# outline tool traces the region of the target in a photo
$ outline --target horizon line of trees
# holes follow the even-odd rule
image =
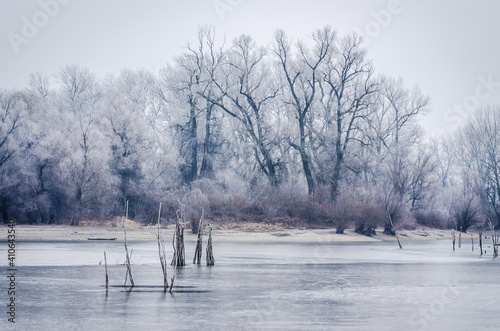
[[[67,65],[54,74],[32,73],[25,89],[0,91],[0,216],[3,221],[15,216],[20,222],[79,224],[80,220],[110,218],[122,215],[125,202],[129,201],[129,216],[147,224],[154,219],[158,203],[163,202],[165,218],[174,218],[178,199],[187,205],[188,217],[195,224],[203,208],[211,220],[268,220],[335,226],[340,234],[346,226],[354,225],[358,232],[371,235],[379,225],[388,233],[395,233],[389,219],[399,226],[411,226],[414,222],[439,227],[452,227],[462,231],[489,218],[495,225],[500,223],[500,107],[492,106],[480,109],[453,135],[433,141],[425,139],[418,120],[430,110],[430,99],[417,87],[406,87],[402,79],[377,74],[363,47],[361,38],[355,34],[339,36],[328,26],[312,32],[309,40],[294,40],[281,30],[275,31],[271,45],[259,45],[248,35],[242,35],[227,45],[218,41],[212,27],[200,27],[197,40],[158,72],[124,69],[118,74],[99,78],[83,66]]]

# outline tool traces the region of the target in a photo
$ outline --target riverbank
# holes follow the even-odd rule
[[[370,237],[357,234],[353,229],[346,229],[344,234],[336,234],[334,229],[309,229],[301,228],[297,229],[285,228],[278,225],[255,223],[214,225],[212,234],[214,241],[221,242],[270,243],[276,242],[291,243],[314,243],[347,242],[390,241],[396,241],[394,236],[384,235],[381,231],[377,231],[377,235]],[[75,226],[59,225],[19,225],[15,226],[16,234],[16,241],[80,241],[92,239],[114,239],[118,241],[124,241],[124,232],[123,228],[118,227],[87,225]],[[412,230],[403,230],[398,232],[401,241],[412,240],[432,240],[451,239],[451,231],[422,227]],[[157,230],[156,226],[140,226],[133,224],[127,228],[127,241],[156,241]],[[161,228],[161,232],[164,239],[169,240],[172,236],[174,229],[173,225]],[[191,233],[190,229],[185,230],[185,241],[190,242],[196,241],[196,235]],[[0,241],[6,241],[7,226],[2,224],[0,232],[6,234],[1,236]],[[469,233],[463,236],[469,238]]]

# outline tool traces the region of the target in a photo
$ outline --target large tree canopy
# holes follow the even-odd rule
[[[494,106],[478,110],[457,134],[446,139],[428,142],[417,121],[430,109],[430,99],[417,87],[406,87],[402,79],[389,77],[376,72],[359,35],[340,36],[330,27],[316,30],[305,40],[295,40],[281,30],[276,31],[269,45],[259,45],[250,35],[242,35],[229,42],[221,42],[211,27],[200,27],[195,43],[189,43],[182,53],[158,71],[123,69],[119,74],[99,77],[83,66],[65,65],[56,73],[32,73],[26,88],[21,90],[0,90],[0,208],[2,220],[16,216],[20,221],[41,223],[65,222],[76,225],[82,220],[120,216],[127,200],[132,218],[146,222],[154,218],[156,206],[161,200],[173,219],[178,201],[190,205],[193,216],[205,208],[207,218],[272,218],[299,219],[307,222],[324,221],[340,228],[350,222],[371,235],[375,225],[385,225],[386,232],[393,232],[393,224],[440,218],[440,226],[453,225],[462,211],[474,208],[474,218],[459,222],[480,222],[486,215],[500,221],[500,111]],[[362,215],[374,215],[372,224]]]

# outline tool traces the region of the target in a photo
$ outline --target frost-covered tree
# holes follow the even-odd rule
[[[480,192],[483,201],[487,206],[487,212],[492,215],[497,219],[497,225],[500,225],[500,107],[494,105],[478,109],[469,119],[465,125],[458,131],[456,139],[456,157],[463,171],[479,178],[481,187]]]
[[[146,160],[150,159],[153,151],[153,131],[148,120],[151,104],[151,99],[154,95],[156,80],[152,74],[144,70],[133,71],[124,69],[117,78],[109,77],[104,83],[103,99],[100,105],[100,112],[105,122],[106,135],[109,140],[111,149],[110,172],[119,179],[117,196],[118,200],[118,210],[123,210],[123,206],[129,201],[129,216],[134,219],[139,211],[146,203],[147,193],[144,173]]]
[[[322,108],[324,125],[321,129],[327,140],[322,142],[324,151],[323,155],[333,155],[332,166],[323,165],[321,168],[328,169],[327,179],[330,185],[330,200],[335,201],[339,192],[339,187],[346,158],[356,143],[365,144],[362,128],[372,110],[372,96],[377,92],[377,82],[373,77],[373,68],[370,61],[366,57],[366,52],[362,48],[360,36],[350,35],[338,40],[335,46],[335,51],[325,64],[323,71],[323,76],[320,82],[321,95],[320,102]],[[317,163],[329,162],[328,158],[323,158]]]
[[[408,90],[401,79],[395,79],[388,77],[382,77],[375,105],[375,111],[370,121],[371,135],[371,142],[374,149],[375,161],[375,182],[379,186],[380,194],[380,202],[387,214],[389,214],[394,222],[400,220],[411,207],[415,207],[415,203],[423,198],[425,190],[429,186],[430,174],[434,172],[435,165],[428,152],[423,148],[422,133],[417,121],[419,115],[423,115],[428,109],[430,101],[428,97],[422,94],[418,86]],[[385,233],[393,233],[392,225],[388,221],[385,226]]]
[[[216,45],[214,28],[208,27],[201,27],[198,32],[198,39],[196,44],[188,44],[187,49],[181,56],[176,57],[174,64],[167,66],[160,71],[159,79],[160,95],[167,105],[165,109],[167,117],[179,148],[179,154],[182,159],[180,169],[184,182],[189,184],[198,178],[214,178],[214,164],[217,150],[219,129],[219,122],[214,101],[220,101],[220,97],[216,95],[214,83],[216,79],[223,60],[223,48]]]
[[[292,114],[291,119],[296,119],[296,123],[298,130],[297,136],[291,136],[289,140],[290,145],[299,153],[302,165],[302,169],[306,178],[308,189],[310,195],[314,194],[314,189],[315,185],[312,170],[312,164],[310,146],[312,120],[310,119],[318,88],[318,82],[323,74],[321,65],[330,58],[334,47],[335,32],[328,26],[321,30],[316,30],[312,35],[313,46],[310,49],[305,42],[299,41],[296,46],[297,50],[293,51],[291,43],[283,31],[279,29],[275,34],[273,51],[278,60],[281,70],[281,74],[284,87],[282,101],[290,110]]]
[[[284,166],[280,161],[280,157],[276,139],[277,133],[273,128],[274,116],[276,108],[276,98],[281,88],[274,78],[276,74],[268,60],[268,52],[265,48],[257,46],[250,36],[242,35],[235,39],[231,48],[225,56],[220,75],[217,76],[213,82],[217,89],[216,95],[220,96],[209,99],[222,110],[232,119],[232,126],[238,128],[239,134],[241,134],[242,142],[247,142],[247,155],[252,157],[252,162],[267,178],[271,186],[277,187],[283,180]]]
[[[109,148],[110,144],[106,141],[106,137],[103,133],[103,117],[99,111],[102,92],[96,77],[88,69],[75,66],[66,66],[61,69],[58,75],[58,82],[61,86],[58,98],[59,113],[63,123],[56,133],[61,142],[62,158],[59,164],[61,175],[68,184],[68,194],[74,202],[74,212],[70,225],[78,225],[83,215],[88,217],[99,216],[104,212],[103,207],[107,205],[110,189],[114,185],[115,177],[111,174],[109,167],[111,154]]]
[[[22,190],[23,182],[27,167],[23,160],[36,139],[36,131],[33,131],[33,124],[29,119],[31,113],[33,108],[33,100],[28,94],[17,91],[0,90],[0,207],[1,217],[5,220],[12,216],[12,212],[17,213],[22,210],[23,196],[27,192]]]

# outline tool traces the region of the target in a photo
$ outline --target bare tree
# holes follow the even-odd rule
[[[111,151],[110,170],[119,180],[118,190],[117,213],[122,207],[129,200],[129,215],[133,220],[141,213],[146,213],[150,210],[142,211],[147,203],[148,196],[147,183],[144,177],[145,164],[152,157],[153,145],[152,129],[148,120],[148,113],[155,90],[156,79],[150,72],[143,70],[132,71],[124,69],[117,78],[110,77],[103,83],[104,87],[103,98],[101,104],[101,113],[105,119],[105,130],[111,144]]]
[[[75,113],[78,113],[94,106],[97,101],[102,97],[99,89],[98,82],[94,74],[90,72],[88,68],[82,67],[75,65],[67,65],[60,69],[56,76],[61,85],[62,97],[59,99],[64,103],[59,106],[70,110]]]
[[[61,172],[67,179],[73,192],[75,209],[71,225],[78,225],[85,211],[89,211],[91,207],[96,207],[100,203],[105,203],[105,195],[101,190],[114,179],[109,174],[109,152],[106,148],[107,144],[100,127],[100,118],[98,112],[98,103],[101,97],[101,92],[98,87],[98,83],[94,75],[90,73],[88,69],[75,66],[62,67],[58,77],[62,88],[60,99],[60,111],[65,123],[59,133],[65,137],[64,152],[64,156],[59,165]]]
[[[395,223],[400,219],[408,203],[414,207],[416,202],[422,199],[426,191],[430,186],[430,176],[436,167],[426,151],[417,149],[421,141],[422,133],[416,121],[419,115],[424,114],[428,109],[430,99],[422,94],[418,86],[411,89],[406,88],[401,78],[397,79],[382,77],[374,113],[369,123],[372,131],[372,137],[371,142],[375,148],[377,172],[379,176],[376,180],[382,191],[382,204]],[[393,228],[390,223],[386,222],[384,232],[394,234]]]
[[[466,169],[476,175],[481,181],[483,195],[488,207],[488,212],[493,213],[497,219],[497,226],[500,225],[500,112],[498,106],[489,106],[477,110],[470,118],[464,127],[460,129],[457,135],[457,149],[456,156],[463,169]]]
[[[29,161],[24,154],[24,161],[23,154],[32,144],[32,140],[29,133],[30,127],[29,119],[30,111],[29,99],[23,93],[12,91],[0,90],[0,207],[1,217],[6,221],[9,217],[9,209],[17,203],[22,203],[18,199],[23,200],[20,196],[15,197],[22,194],[18,191],[21,185],[20,178],[25,177],[21,174]],[[21,158],[16,160],[17,156]]]
[[[48,96],[49,92],[49,76],[40,72],[34,72],[36,73],[31,73],[29,77],[28,87],[31,91],[36,93],[40,95],[42,98],[46,98]]]
[[[454,169],[455,158],[453,149],[454,145],[453,136],[448,136],[440,139],[431,141],[431,149],[436,159],[436,170],[438,178],[440,183],[443,188],[448,187],[452,184],[453,175]]]
[[[274,52],[280,63],[286,87],[283,101],[287,106],[292,107],[299,128],[298,142],[290,141],[291,146],[299,152],[308,187],[308,194],[314,194],[314,182],[311,167],[311,158],[308,148],[307,139],[309,135],[306,128],[309,115],[312,109],[316,94],[318,81],[321,74],[321,64],[331,56],[335,35],[329,26],[321,30],[317,30],[312,34],[313,46],[312,50],[303,42],[299,41],[297,44],[297,54],[294,54],[291,45],[283,30],[278,30],[274,36]]]
[[[213,177],[213,155],[215,151],[215,144],[212,136],[215,122],[214,111],[215,105],[210,99],[216,98],[214,88],[214,82],[215,78],[218,73],[223,60],[223,46],[217,48],[215,41],[215,30],[209,27],[205,27],[199,30],[199,48],[198,53],[204,62],[204,73],[203,88],[197,93],[205,99],[204,111],[205,117],[205,129],[202,146],[203,146],[203,154],[201,162],[199,176],[202,178],[209,178]],[[203,42],[206,44],[207,49],[204,54]]]
[[[234,40],[233,46],[226,55],[221,75],[214,82],[220,98],[210,98],[210,101],[219,107],[242,126],[244,136],[250,141],[254,154],[254,158],[259,167],[266,176],[272,186],[277,186],[280,182],[279,165],[273,152],[276,143],[273,138],[272,119],[272,102],[276,97],[281,88],[272,77],[273,73],[271,67],[266,63],[267,49],[257,47],[251,37],[243,35]]]
[[[271,47],[261,47],[248,35],[239,36],[227,47],[216,42],[214,28],[201,26],[196,40],[187,46],[179,56],[156,75],[146,70],[124,70],[118,75],[99,79],[88,69],[72,65],[63,67],[53,78],[41,73],[33,73],[26,89],[21,92],[0,92],[1,117],[0,130],[0,208],[4,218],[21,199],[28,203],[19,207],[29,220],[56,219],[47,215],[59,210],[58,219],[70,218],[75,226],[82,218],[118,215],[126,200],[130,202],[130,216],[151,215],[160,201],[173,200],[174,195],[201,196],[206,213],[224,213],[227,208],[211,208],[227,203],[230,190],[239,194],[230,205],[274,216],[285,212],[295,216],[294,208],[262,203],[261,193],[270,189],[259,180],[267,181],[274,188],[270,194],[283,193],[275,202],[284,200],[289,192],[306,190],[315,203],[332,202],[325,219],[337,221],[338,232],[346,224],[376,212],[380,217],[364,225],[359,222],[361,232],[373,234],[376,227],[390,219],[398,226],[397,212],[416,210],[430,202],[439,186],[433,184],[438,176],[443,187],[454,183],[453,162],[448,145],[436,146],[443,153],[434,153],[423,146],[422,134],[416,119],[428,109],[429,101],[418,88],[406,89],[401,79],[377,78],[362,46],[360,37],[352,34],[339,39],[330,27],[314,31],[308,39],[292,43],[281,29],[275,33]],[[500,192],[497,163],[496,109],[470,122],[462,131],[458,145],[464,146],[459,164],[480,179],[476,195],[481,202],[488,202],[488,215],[498,212]],[[208,194],[209,190],[227,190],[223,198]],[[164,213],[175,213],[171,203],[165,203]],[[365,207],[364,213],[350,212],[351,208]],[[27,137],[30,131],[37,133],[37,137]]]
[[[22,148],[25,142],[22,136],[19,136],[25,124],[24,120],[27,115],[27,105],[21,93],[11,93],[4,91],[0,91],[0,168],[17,152]]]
[[[480,222],[484,214],[480,197],[478,195],[479,191],[478,187],[480,180],[471,173],[464,172],[462,175],[462,183],[453,196],[451,211],[451,215],[455,221],[456,229],[457,231],[466,232],[468,228]]]
[[[430,188],[436,181],[435,174],[437,166],[435,158],[422,144],[417,150],[410,166],[410,193],[409,200],[412,211],[418,209],[418,203],[424,201],[428,196],[430,192]]]
[[[343,167],[346,155],[353,142],[365,143],[360,135],[362,124],[371,112],[372,96],[377,90],[377,83],[373,77],[373,69],[371,64],[365,57],[365,51],[361,49],[361,37],[354,35],[350,35],[339,40],[336,46],[336,52],[326,61],[323,76],[320,82],[321,94],[320,102],[324,110],[326,122],[334,124],[328,129],[334,138],[334,164],[329,177],[331,201],[335,201],[339,193],[339,183],[341,179],[341,171]]]
[[[64,195],[60,192],[64,191],[64,185],[59,172],[59,163],[62,158],[60,145],[61,145],[60,137],[57,133],[57,128],[63,126],[60,114],[54,107],[55,95],[48,85],[48,76],[40,73],[30,75],[30,81],[27,88],[23,93],[29,101],[30,143],[29,153],[25,157],[24,164],[28,167],[26,175],[29,179],[26,184],[31,192],[30,198],[24,201],[32,201],[29,205],[24,207],[31,222],[42,223],[55,223],[67,210]]]
[[[212,135],[214,123],[214,104],[211,99],[217,100],[219,98],[214,95],[214,81],[221,63],[223,56],[222,48],[216,48],[215,41],[215,30],[210,27],[200,27],[198,31],[198,42],[195,48],[189,44],[185,53],[176,59],[174,67],[167,67],[160,72],[160,82],[162,87],[159,91],[160,97],[166,102],[182,109],[186,109],[186,113],[174,120],[176,129],[180,136],[180,153],[184,160],[182,171],[186,183],[190,183],[199,177],[212,177],[212,155],[214,151],[214,144]],[[199,127],[200,121],[204,126],[204,132]],[[202,150],[201,163],[199,154],[200,146]],[[199,137],[203,132],[203,139]]]

